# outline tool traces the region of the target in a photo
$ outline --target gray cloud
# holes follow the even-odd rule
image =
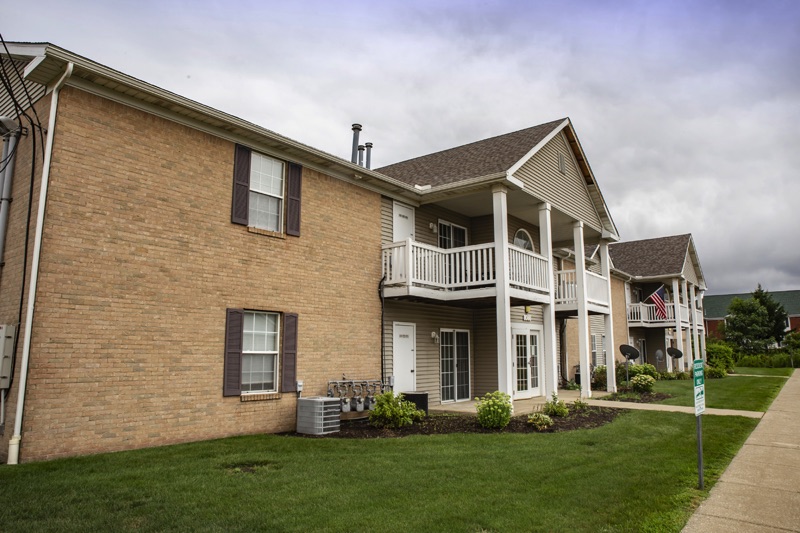
[[[87,0],[67,3],[43,0],[29,11],[0,7],[5,39],[50,41],[112,67],[345,158],[349,157],[349,124],[361,121],[365,139],[375,143],[374,162],[378,166],[570,115],[622,235],[627,240],[690,232],[694,235],[711,293],[748,292],[760,282],[771,290],[800,288],[800,256],[796,244],[796,200],[800,195],[798,136],[800,125],[800,4],[793,1],[663,1],[421,2],[153,2],[105,3]]]

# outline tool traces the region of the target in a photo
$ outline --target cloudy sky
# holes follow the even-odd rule
[[[711,294],[751,291],[760,282],[769,290],[800,289],[800,7],[800,0],[713,1],[600,1],[588,0],[496,1],[414,0],[382,2],[292,1],[150,1],[41,0],[25,5],[5,1],[0,8],[0,31],[6,40],[50,42],[104,64],[349,160],[352,122],[364,124],[361,140],[374,142],[373,167],[570,116],[624,241],[692,232]]]

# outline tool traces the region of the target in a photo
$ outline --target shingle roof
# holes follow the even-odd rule
[[[752,293],[745,293],[743,294],[709,295],[705,296],[703,300],[704,314],[706,318],[723,318],[728,314],[727,310],[733,298],[748,299],[752,297]],[[769,292],[774,300],[781,304],[789,316],[800,316],[800,290],[793,290],[789,291],[781,291]]]
[[[458,182],[466,179],[490,175],[508,170],[567,119],[561,119],[533,127],[479,141],[375,169],[376,171],[409,184],[438,186]]]
[[[679,235],[634,241],[614,243],[609,246],[609,253],[615,268],[633,276],[650,277],[675,274],[682,272],[691,238],[690,234]]]

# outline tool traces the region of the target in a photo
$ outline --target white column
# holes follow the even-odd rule
[[[674,309],[676,344],[676,348],[684,352],[683,339],[680,311],[680,299],[679,282],[677,278],[673,278],[672,283],[673,303]]]
[[[601,241],[599,250],[600,254],[602,274],[607,279],[609,300],[609,313],[604,318],[605,339],[607,374],[607,388],[608,392],[616,392],[615,355],[615,344],[613,320],[613,307],[611,287],[611,277],[608,247],[608,242]],[[626,308],[625,313],[628,313]]]
[[[688,371],[691,366],[690,359],[691,347],[690,349],[691,322],[691,318],[687,316],[687,318],[690,322],[686,329],[685,336],[682,329],[681,341],[682,345],[681,350],[683,351],[684,355],[682,359],[683,370]],[[682,296],[681,299],[687,307],[687,313],[691,313],[691,309],[689,302],[687,280],[683,279],[681,283]]]
[[[694,347],[693,354],[693,359],[701,359],[701,354],[699,340],[699,331],[697,322],[695,306],[696,296],[694,283],[689,286],[690,294],[690,306],[693,347]]]
[[[557,393],[559,381],[558,370],[558,356],[556,348],[556,335],[554,272],[552,246],[551,205],[543,202],[539,207],[540,254],[547,259],[546,274],[549,284],[548,303],[542,306],[544,331],[544,346],[543,359],[545,363],[545,397],[550,398],[554,392]]]
[[[587,306],[585,280],[585,263],[584,250],[583,221],[578,221],[573,224],[573,234],[575,253],[575,258],[578,322],[578,340],[581,380],[581,397],[591,398],[590,352],[588,311]]]
[[[707,331],[704,323],[704,328],[703,335],[700,336],[700,355],[704,362],[707,361],[706,354],[706,339]],[[703,318],[704,316],[704,303],[703,305],[704,297],[704,291],[700,291],[699,302],[700,300],[700,313]]]
[[[507,188],[500,184],[495,184],[492,188],[496,278],[496,311],[497,345],[498,390],[513,396],[512,351],[510,314],[511,310],[510,301],[508,239]]]

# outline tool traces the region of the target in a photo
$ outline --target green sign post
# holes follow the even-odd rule
[[[704,490],[703,467],[702,438],[702,429],[701,416],[705,410],[704,363],[702,359],[693,361],[693,369],[694,391],[696,420],[697,434],[698,470],[699,478],[699,489]]]

